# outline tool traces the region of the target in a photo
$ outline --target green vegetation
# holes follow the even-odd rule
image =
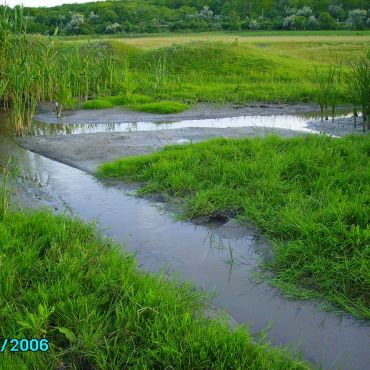
[[[248,101],[287,102],[319,102],[323,113],[341,103],[352,103],[356,112],[363,112],[363,128],[369,120],[369,61],[363,55],[369,48],[369,32],[311,34],[299,33],[296,39],[291,33],[267,38],[261,33],[251,39],[247,33],[217,34],[205,42],[199,35],[191,36],[120,39],[106,37],[90,42],[84,38],[59,38],[58,34],[153,32],[172,30],[310,29],[362,29],[369,26],[364,0],[342,0],[343,6],[321,1],[264,1],[184,2],[131,0],[68,5],[52,8],[29,9],[0,7],[0,107],[10,111],[16,134],[21,136],[30,126],[39,102],[56,102],[58,113],[67,108],[99,109],[122,106],[141,111],[157,113],[181,112],[194,102],[244,103]],[[48,354],[22,353],[16,356],[4,352],[0,357],[1,368],[207,368],[289,369],[307,367],[298,361],[291,361],[287,353],[253,341],[244,327],[232,333],[221,319],[213,321],[202,317],[206,298],[191,287],[141,272],[136,268],[134,258],[97,234],[93,226],[45,212],[17,213],[9,211],[7,178],[12,174],[5,168],[0,189],[0,301],[2,337],[45,337],[51,342]],[[221,214],[238,216],[241,221],[252,220],[275,242],[272,257],[265,265],[276,273],[270,281],[292,295],[305,298],[319,297],[359,317],[369,318],[370,174],[370,136],[333,139],[326,137],[308,136],[304,138],[284,140],[276,137],[248,140],[214,140],[201,144],[169,147],[153,155],[120,160],[100,167],[99,175],[146,183],[140,192],[160,192],[184,198],[185,217]],[[40,32],[51,36],[32,35],[28,33]]]
[[[248,101],[285,102],[316,102],[321,88],[319,75],[315,71],[320,70],[321,75],[326,76],[341,66],[341,79],[336,79],[329,96],[332,107],[340,103],[354,103],[353,96],[347,92],[355,88],[347,86],[347,81],[357,81],[348,77],[352,70],[347,60],[358,60],[369,47],[368,39],[355,39],[349,43],[332,41],[333,54],[327,45],[323,51],[321,43],[283,42],[278,49],[273,42],[239,42],[237,38],[232,42],[195,42],[145,50],[123,43],[117,39],[90,43],[85,41],[62,41],[55,36],[48,38],[31,36],[26,33],[26,19],[21,10],[0,15],[0,63],[2,67],[0,74],[0,104],[6,109],[12,109],[13,122],[17,135],[23,135],[25,126],[29,129],[38,103],[45,101],[58,101],[58,115],[64,108],[74,108],[81,104],[85,108],[99,108],[123,105],[138,110],[154,112],[177,112],[186,108],[185,104],[202,101],[216,103],[244,103]],[[363,92],[368,91],[368,79],[359,80]],[[133,40],[137,43],[146,42],[147,38]],[[364,92],[361,98],[364,102],[368,98]],[[171,45],[171,38],[166,37],[166,43]]]
[[[313,30],[346,29],[357,30],[369,28],[370,24],[369,4],[367,0],[270,0],[231,0],[227,1],[211,0],[132,0],[128,1],[116,0],[117,1],[92,2],[85,4],[67,4],[50,8],[25,8],[28,16],[28,28],[30,32],[35,33],[52,34],[57,27],[66,35],[93,34],[111,34],[150,33],[174,31],[213,31],[220,30],[235,31],[246,30],[255,31],[260,29],[265,30]]]
[[[98,99],[90,100],[82,103],[81,107],[84,109],[102,109],[111,108],[115,106],[124,106],[131,109],[144,112],[153,113],[160,113],[164,114],[171,113],[178,113],[183,111],[187,109],[188,105],[181,103],[173,101],[167,101],[153,102],[153,98],[143,95],[131,94],[127,96],[122,95],[118,96],[111,96]]]
[[[9,205],[10,190],[9,185],[9,178],[11,177],[10,166],[11,161],[11,157],[9,157],[7,165],[3,168],[0,167],[2,173],[0,179],[1,179],[0,192],[0,220],[4,219],[8,211]]]
[[[171,113],[178,113],[183,111],[187,109],[188,107],[187,105],[182,103],[170,101],[160,101],[162,102],[158,102],[139,104],[134,105],[131,107],[135,110],[152,113],[160,113],[164,114]]]
[[[0,15],[0,93],[0,104],[6,110],[11,108],[12,114],[12,119],[17,135],[22,135],[24,126],[30,127],[38,102],[57,100],[62,107],[69,108],[76,106],[77,102],[93,96],[116,94],[123,90],[122,83],[124,79],[122,66],[125,62],[121,57],[118,61],[114,52],[107,53],[105,49],[98,44],[56,50],[54,38],[42,39],[44,38],[30,37],[26,32],[26,20],[21,9],[10,14],[5,13]]]
[[[211,320],[203,317],[204,297],[195,290],[160,276],[154,276],[138,271],[133,257],[97,235],[93,226],[62,216],[54,216],[48,212],[28,213],[17,213],[9,212],[0,222],[0,308],[1,322],[0,333],[2,338],[23,337],[48,338],[50,349],[47,353],[1,353],[0,367],[4,369],[55,369],[67,366],[71,368],[118,369],[128,368],[147,369],[159,368],[192,369],[216,368],[221,369],[251,368],[256,369],[303,369],[308,367],[297,361],[291,361],[284,350],[269,348],[268,344],[255,343],[244,327],[231,332],[223,319]]]
[[[114,104],[111,102],[106,100],[100,99],[93,99],[95,100],[90,100],[83,103],[81,107],[84,109],[105,109],[114,107]]]
[[[316,67],[316,75],[319,85],[316,95],[317,102],[320,107],[321,116],[321,120],[325,119],[328,120],[329,112],[329,106],[331,111],[332,117],[332,122],[334,122],[335,114],[335,109],[337,105],[339,98],[340,93],[339,88],[340,84],[341,70],[338,66],[330,64],[328,72]]]
[[[370,50],[365,58],[364,57],[357,62],[352,64],[351,72],[348,77],[348,91],[351,101],[353,105],[354,115],[354,125],[356,128],[356,120],[357,112],[360,111],[362,112],[362,119],[363,131],[365,132],[366,121],[367,123],[367,128],[370,129]]]
[[[316,80],[312,63],[271,55],[245,44],[231,44],[203,42],[184,45],[177,45],[164,48],[151,50],[132,59],[132,71],[137,77],[138,83],[144,91],[151,90],[156,91],[155,86],[157,62],[166,59],[166,80],[156,94],[164,99],[172,97],[182,100],[217,102],[240,102],[261,100],[266,101],[314,101],[316,86]],[[342,100],[346,99],[343,93]]]
[[[358,317],[370,318],[370,275],[370,136],[347,137],[339,139],[310,135],[302,138],[284,139],[274,136],[263,138],[233,140],[229,139],[217,139],[197,144],[170,146],[154,154],[133,158],[120,159],[112,163],[104,164],[98,169],[98,175],[144,183],[139,193],[160,193],[183,198],[185,206],[185,217],[220,214],[235,215],[242,221],[247,220],[252,221],[274,241],[273,258],[265,264],[276,273],[272,282],[290,294],[304,298],[320,297],[326,302],[330,302]]]

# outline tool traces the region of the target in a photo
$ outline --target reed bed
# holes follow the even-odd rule
[[[347,83],[347,91],[353,106],[354,120],[354,125],[356,128],[357,122],[358,113],[362,112],[362,121],[363,131],[365,132],[367,122],[367,129],[370,129],[370,50],[368,53],[356,62],[351,65],[351,70],[348,76]]]
[[[21,6],[9,14],[5,11],[0,17],[0,63],[2,67],[0,74],[0,102],[3,109],[12,111],[12,121],[17,135],[22,135],[25,127],[29,129],[38,103],[46,101],[57,101],[59,109],[75,107],[77,102],[104,95],[121,92],[125,72],[123,55],[118,58],[112,49],[107,53],[106,46],[99,44],[86,44],[81,47],[73,47],[67,50],[62,50],[55,47],[55,39],[57,32],[50,38],[31,37],[27,33],[27,22]]]

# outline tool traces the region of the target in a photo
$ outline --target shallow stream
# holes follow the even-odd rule
[[[1,129],[5,124],[0,117],[0,163],[4,163],[9,154],[16,158],[20,169],[19,181],[29,188],[30,196],[50,199],[54,207],[78,215],[88,221],[97,221],[99,229],[120,243],[125,243],[128,250],[135,253],[140,267],[151,272],[173,272],[178,278],[193,281],[196,286],[217,294],[212,300],[213,305],[226,310],[238,323],[247,323],[254,334],[269,327],[268,336],[276,345],[290,345],[301,352],[304,359],[328,369],[368,369],[370,362],[370,349],[369,327],[349,317],[338,317],[333,313],[324,312],[315,303],[289,300],[276,289],[264,283],[256,283],[253,277],[262,253],[270,244],[251,226],[242,228],[231,220],[225,223],[220,220],[201,225],[178,221],[160,204],[132,196],[128,190],[113,184],[107,184],[84,172],[20,148],[9,135],[5,134]],[[112,129],[107,124],[91,126],[69,125],[68,129],[64,126],[41,124],[35,125],[34,134],[95,132],[129,130],[161,129],[164,125],[145,123],[139,124],[116,124]],[[190,125],[219,125],[260,125],[271,127],[271,116],[259,117],[243,117],[228,119],[178,122],[170,125],[174,129]],[[288,120],[289,128],[306,131],[301,116],[275,116],[274,121],[280,129],[284,120]]]

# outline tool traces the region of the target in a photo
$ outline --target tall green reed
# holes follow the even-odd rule
[[[166,57],[164,54],[163,58],[161,57],[160,56],[155,67],[155,75],[153,88],[156,93],[161,93],[163,90],[166,84],[167,78],[167,66]]]
[[[2,67],[0,73],[0,107],[12,110],[12,121],[17,136],[23,135],[25,126],[29,131],[38,103],[46,101],[57,101],[57,114],[61,116],[62,108],[73,108],[78,102],[109,94],[117,94],[122,92],[125,75],[129,74],[125,67],[125,62],[122,58],[118,58],[102,44],[88,44],[82,47],[75,47],[65,50],[56,49],[54,40],[57,30],[52,37],[42,38],[28,35],[26,19],[23,14],[23,8],[21,7],[9,13],[6,8],[0,18],[0,63]]]
[[[370,129],[370,52],[369,52],[351,65],[351,70],[349,75],[347,79],[347,92],[351,100],[353,105],[354,119],[354,125],[356,128],[357,122],[357,117],[359,112],[363,113],[362,114],[362,123],[363,131],[365,132],[367,122],[367,129]]]
[[[330,63],[329,67],[325,66],[315,67],[315,72],[318,83],[318,87],[316,93],[316,100],[320,107],[321,116],[321,120],[329,120],[329,107],[332,118],[333,123],[334,122],[335,110],[340,98],[341,67],[336,64]]]
[[[12,159],[10,156],[6,165],[2,170],[2,176],[0,192],[0,220],[3,220],[7,213],[9,206],[10,191],[9,188],[9,178],[11,174],[10,170],[10,166]]]
[[[2,70],[0,75],[1,85],[6,87],[2,95],[2,103],[4,109],[12,108],[12,120],[17,135],[21,135],[24,124],[30,125],[33,115],[35,111],[40,92],[39,69],[35,62],[35,55],[34,48],[38,49],[38,41],[27,37],[27,26],[26,19],[23,15],[23,7],[14,9],[13,14],[7,14],[5,9],[0,19],[0,37],[2,42],[0,46],[0,50]]]

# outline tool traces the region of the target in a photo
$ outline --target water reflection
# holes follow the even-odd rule
[[[115,123],[62,124],[34,122],[30,135],[86,134],[84,133],[118,132],[145,131],[157,131],[170,129],[193,128],[230,128],[253,127],[262,127],[294,130],[312,133],[318,132],[307,127],[307,121],[318,118],[312,113],[303,115],[282,115],[260,116],[250,116],[214,119],[187,120],[176,122],[159,122],[155,123],[149,122]],[[341,115],[336,118],[346,117],[348,115]]]

